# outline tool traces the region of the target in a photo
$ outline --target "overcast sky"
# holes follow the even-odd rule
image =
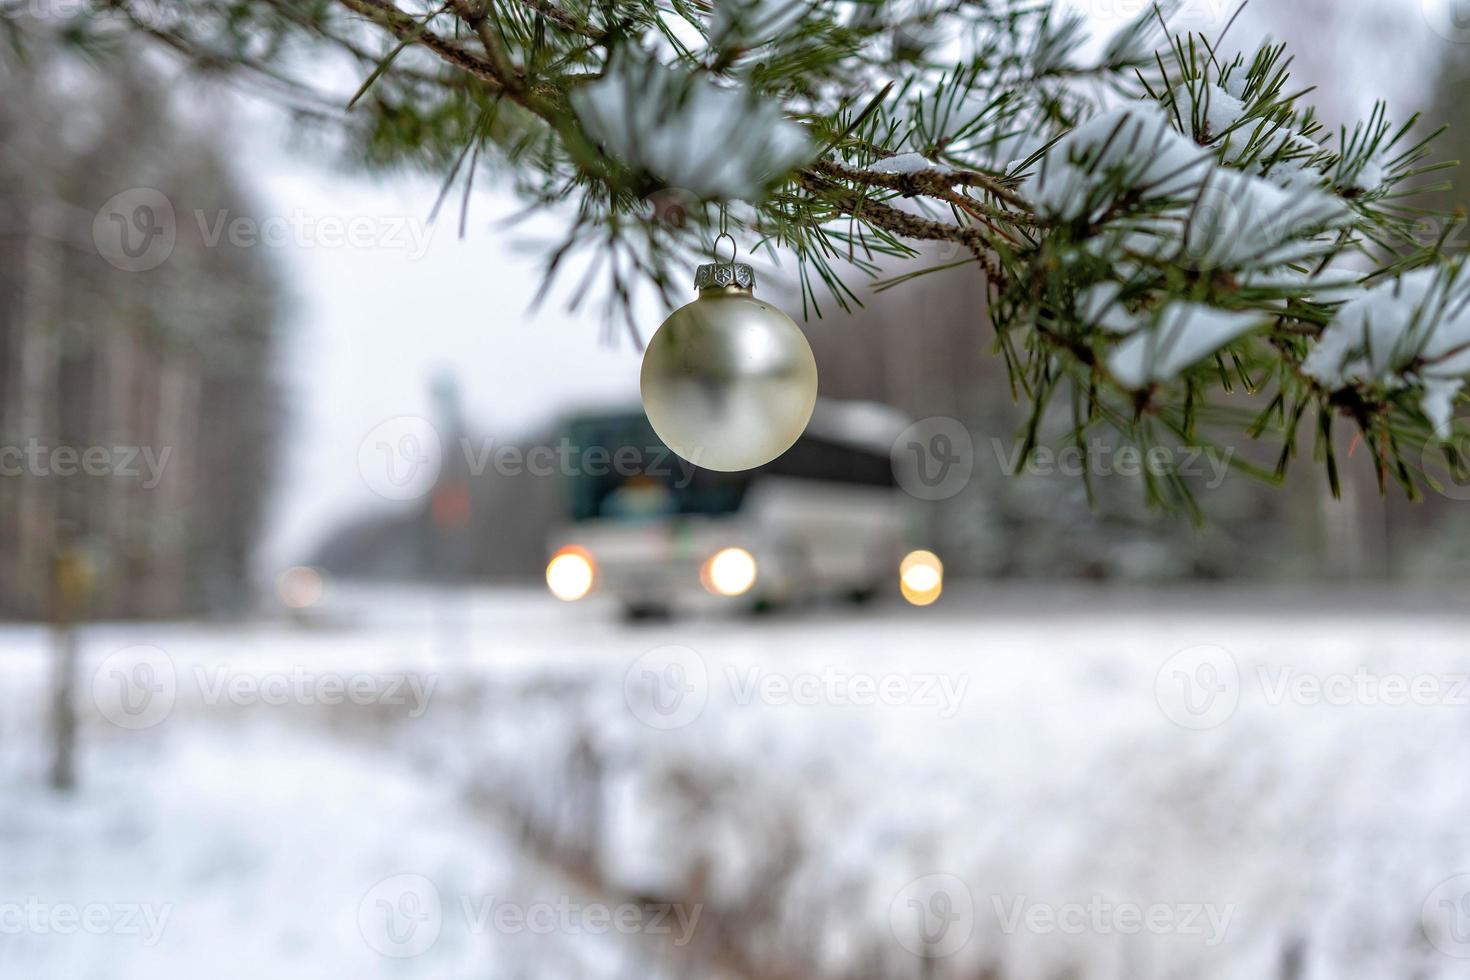
[[[590,311],[568,314],[564,294],[531,313],[546,243],[558,232],[560,216],[546,215],[521,232],[496,231],[495,220],[519,209],[515,201],[491,189],[476,193],[466,238],[459,240],[457,200],[425,236],[423,227],[438,191],[438,180],[408,177],[374,180],[345,175],[321,159],[287,146],[285,121],[275,109],[239,97],[223,108],[238,118],[234,132],[261,217],[291,220],[294,228],[274,250],[295,300],[283,356],[289,410],[279,490],[262,559],[266,573],[307,557],[323,535],[348,517],[394,506],[371,488],[359,468],[359,448],[375,428],[400,416],[432,416],[428,384],[437,373],[450,372],[458,381],[468,416],[479,433],[499,439],[520,438],[579,405],[636,404],[639,355],[624,338],[614,347],[603,342],[601,317]],[[1301,69],[1308,77],[1340,72],[1340,81],[1323,97],[1341,112],[1364,110],[1379,93],[1401,107],[1417,98],[1426,63],[1446,43],[1454,22],[1435,18],[1439,0],[1274,0],[1256,5],[1230,38],[1236,46],[1254,43],[1272,16],[1293,19],[1273,28],[1280,36],[1302,40]],[[1217,31],[1234,9],[1234,0],[1186,0],[1181,28]],[[1102,22],[1121,22],[1138,9],[1142,0],[1074,0]],[[324,245],[325,222],[355,223],[369,243]],[[650,301],[641,317],[645,337],[668,312]],[[1352,27],[1323,29],[1320,10]],[[1457,40],[1470,41],[1470,22]]]
[[[494,220],[519,210],[515,199],[484,191],[472,202],[466,237],[458,238],[458,196],[432,228],[424,225],[440,188],[436,180],[408,177],[374,181],[352,176],[287,148],[281,120],[257,107],[244,107],[249,132],[257,208],[263,216],[288,216],[297,227],[276,250],[294,300],[282,356],[289,411],[281,483],[264,557],[270,566],[305,559],[322,534],[349,516],[394,505],[375,493],[358,469],[359,448],[370,431],[400,416],[433,417],[428,387],[435,376],[449,372],[458,382],[466,414],[481,434],[498,439],[517,439],[576,406],[636,403],[639,355],[627,340],[606,344],[600,315],[591,311],[569,314],[563,293],[531,313],[546,244],[560,227],[554,215],[513,233],[493,228]],[[331,221],[356,224],[374,244],[322,245]],[[655,327],[664,314],[650,304],[645,317]]]

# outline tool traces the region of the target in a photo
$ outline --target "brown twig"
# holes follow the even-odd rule
[[[969,249],[993,281],[1001,279],[993,242],[982,227],[944,223],[914,215],[878,201],[869,200],[833,181],[832,177],[956,202],[956,186],[978,187],[1007,203],[1025,209],[1026,201],[988,176],[970,171],[923,171],[913,174],[890,174],[857,170],[829,161],[819,161],[797,173],[798,183],[825,198],[836,210],[899,236],[915,240],[954,242]],[[423,45],[444,60],[493,85],[515,101],[556,125],[551,106],[535,93],[516,85],[522,76],[512,67],[497,67],[496,44],[487,44],[484,59],[424,28],[389,0],[339,0],[343,5],[383,25],[399,37]],[[1028,210],[1018,214],[987,206],[968,198],[962,198],[965,210],[982,209],[986,216],[1016,224],[1038,224]],[[455,5],[484,43],[488,30],[484,14],[470,7],[471,0],[455,0]]]
[[[541,14],[551,21],[564,29],[600,43],[606,39],[606,33],[596,29],[582,21],[573,14],[562,9],[547,0],[519,0],[523,5]]]
[[[995,215],[1019,223],[1041,223],[1030,213],[1030,204],[992,176],[973,171],[931,169],[902,174],[856,169],[830,161],[821,161],[813,165],[815,169],[829,177],[895,190],[910,196],[921,194],[936,196],[955,187],[978,187],[1005,203],[1024,212],[1021,216],[998,210]]]
[[[484,0],[452,0],[455,11],[475,33],[480,40],[487,57],[501,84],[509,91],[521,91],[524,87],[523,73],[514,65],[500,40],[491,29]]]
[[[338,0],[343,6],[385,27],[398,38],[422,45],[446,62],[467,72],[499,89],[506,89],[492,63],[421,26],[408,14],[387,0]]]
[[[798,172],[797,180],[804,187],[821,197],[839,211],[896,235],[915,240],[954,242],[968,247],[992,279],[999,279],[1001,274],[993,256],[994,246],[980,227],[944,223],[908,213],[885,203],[865,198],[854,191],[834,183],[814,172],[816,167]]]

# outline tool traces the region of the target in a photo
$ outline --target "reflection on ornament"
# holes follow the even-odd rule
[[[785,452],[803,432],[815,406],[818,373],[811,350],[799,327],[781,311],[753,297],[754,271],[745,264],[722,263],[701,266],[696,273],[697,300],[674,312],[657,331],[644,353],[640,385],[644,408],[656,433],[675,453],[701,467],[722,471],[740,471],[763,465]]]

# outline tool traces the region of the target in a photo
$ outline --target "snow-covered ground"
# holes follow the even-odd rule
[[[95,732],[83,786],[73,797],[45,793],[29,772],[8,772],[0,820],[0,976],[17,978],[374,977],[616,977],[633,962],[642,976],[667,977],[615,930],[579,926],[589,901],[548,869],[522,859],[506,834],[462,811],[454,787],[435,782],[383,753],[270,723],[248,722],[222,729],[195,723],[162,737],[111,738]],[[497,919],[506,905],[522,919]],[[654,913],[631,909],[634,924]],[[543,929],[541,921],[572,927]]]
[[[44,789],[47,634],[30,626],[0,626],[0,761],[8,791],[0,800],[0,976],[90,976],[678,976],[1370,978],[1463,976],[1470,948],[1470,788],[1460,755],[1470,742],[1470,620],[1453,602],[1338,596],[980,592],[950,595],[939,607],[622,627],[596,606],[562,606],[533,593],[339,593],[310,621],[230,625],[96,624],[83,634],[81,788],[69,798]]]

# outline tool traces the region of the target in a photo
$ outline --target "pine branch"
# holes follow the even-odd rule
[[[550,21],[565,30],[579,35],[599,44],[607,39],[606,33],[595,29],[573,14],[546,0],[517,0],[523,5],[545,17]]]
[[[337,0],[346,8],[389,30],[399,40],[423,46],[450,65],[468,72],[480,80],[498,89],[507,88],[491,62],[441,37],[429,29],[421,29],[415,19],[387,0]]]
[[[978,227],[947,224],[913,215],[843,188],[812,171],[800,171],[797,176],[798,182],[841,213],[861,220],[899,236],[913,240],[951,242],[963,245],[973,252],[992,279],[998,279],[1002,276],[992,257],[993,244]]]
[[[186,17],[120,0],[93,0],[126,11],[132,28],[215,72],[232,66],[290,92],[299,90],[290,55],[304,37],[373,66],[346,121],[371,163],[417,163],[456,179],[465,163],[506,170],[531,208],[570,206],[576,218],[547,264],[547,283],[573,251],[589,250],[613,312],[627,315],[638,280],[664,288],[671,268],[708,247],[710,215],[724,207],[739,234],[796,254],[804,306],[817,310],[820,287],[844,308],[860,299],[849,278],[889,276],[879,289],[920,275],[886,266],[920,257],[916,243],[945,242],[972,255],[989,282],[991,322],[1015,392],[1032,401],[1031,448],[1053,397],[1070,403],[1074,439],[1088,426],[1105,425],[1142,447],[1166,438],[1196,438],[1199,425],[1232,423],[1245,438],[1279,437],[1283,467],[1295,456],[1297,420],[1347,417],[1372,447],[1379,479],[1413,488],[1413,460],[1453,436],[1451,417],[1470,366],[1470,272],[1445,257],[1449,234],[1425,235],[1425,220],[1452,221],[1411,201],[1441,164],[1429,159],[1431,145],[1378,108],[1360,125],[1327,132],[1292,77],[1284,44],[1230,54],[1219,39],[1169,31],[1166,2],[1118,32],[1095,63],[1083,60],[1084,23],[1031,0],[955,0],[922,10],[822,0],[792,6],[771,0],[625,0],[601,6],[566,0],[350,0],[298,7],[287,0],[190,0]],[[1163,502],[1186,492],[1172,480],[1146,490]],[[1267,408],[1231,414],[1221,405],[1256,398]],[[683,221],[660,217],[671,204]]]
[[[1030,213],[1030,205],[1020,196],[991,176],[971,171],[944,171],[933,169],[900,174],[850,168],[832,161],[823,160],[815,163],[811,169],[820,175],[897,191],[908,197],[923,195],[943,197],[956,187],[978,187],[1017,210],[1010,212],[993,209],[985,209],[990,216],[1023,224],[1040,225],[1045,223]]]
[[[480,40],[497,81],[510,92],[517,93],[524,89],[524,80],[521,70],[512,63],[503,43],[495,34],[485,7],[491,0],[450,0],[459,15],[474,32]]]

